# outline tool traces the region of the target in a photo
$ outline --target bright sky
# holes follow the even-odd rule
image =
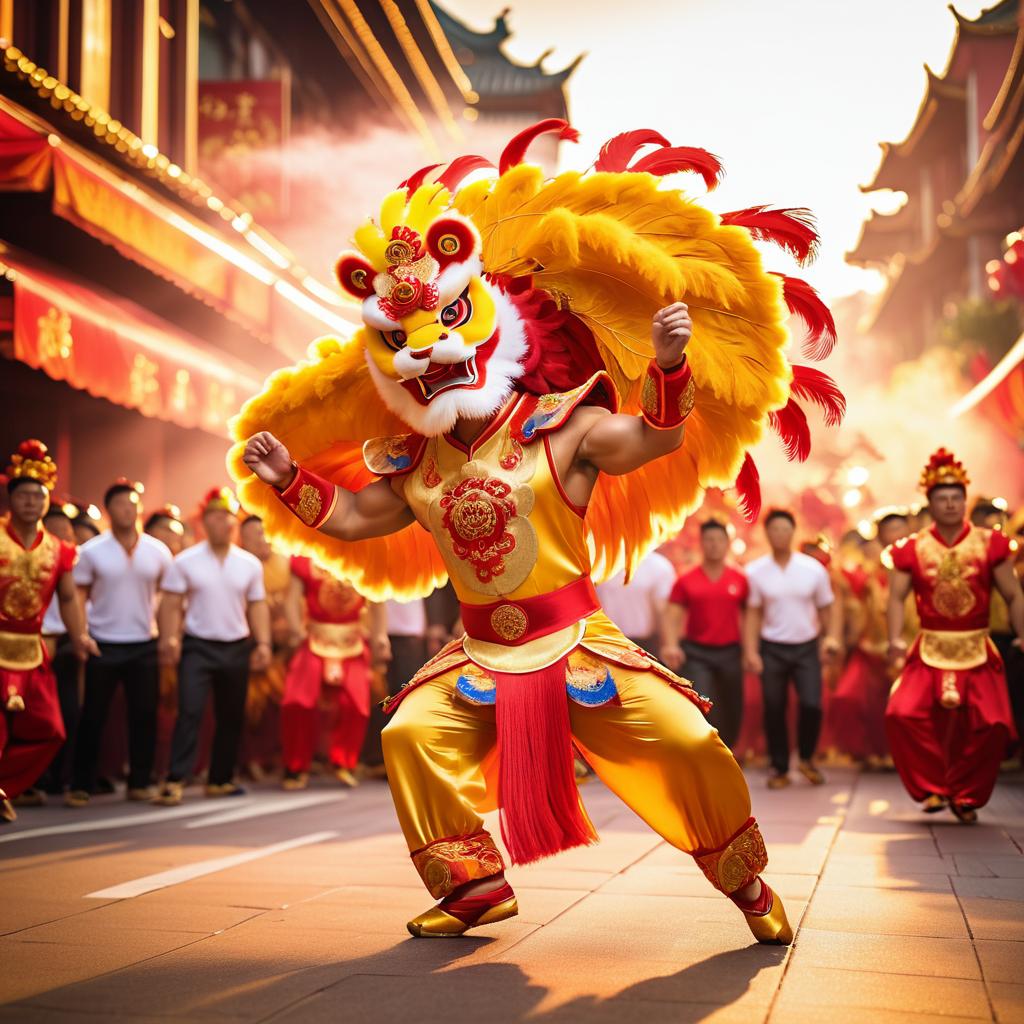
[[[817,216],[824,243],[817,263],[801,273],[828,298],[879,287],[876,276],[846,265],[842,255],[855,244],[861,223],[874,203],[892,209],[892,195],[864,196],[857,186],[869,182],[880,158],[879,141],[899,141],[907,134],[925,89],[925,61],[939,74],[944,70],[956,23],[944,0],[630,0],[509,0],[512,37],[505,45],[510,58],[532,65],[544,50],[555,47],[544,68],[560,69],[581,51],[589,53],[570,81],[570,118],[581,134],[581,144],[562,146],[563,167],[587,167],[606,138],[628,129],[651,126],[675,144],[708,148],[722,159],[728,176],[707,204],[719,212],[762,203],[810,207]],[[441,0],[448,10],[477,30],[488,29],[506,0]],[[996,1],[958,0],[956,9],[971,19]],[[685,188],[698,189],[700,179],[682,175],[678,180]],[[781,251],[771,262],[772,269],[790,270]]]

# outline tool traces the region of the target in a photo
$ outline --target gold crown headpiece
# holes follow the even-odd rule
[[[240,509],[240,505],[233,491],[229,487],[212,488],[205,496],[201,504],[201,513],[213,510],[223,510],[228,512],[232,515],[237,515]]]
[[[933,489],[939,486],[960,486],[966,489],[970,482],[967,472],[961,462],[955,459],[954,455],[942,446],[937,451],[933,453],[922,472],[919,485],[926,495]]]
[[[22,479],[31,479],[40,483],[49,491],[53,490],[57,481],[57,466],[48,452],[47,446],[37,439],[29,439],[21,443],[11,458],[6,474],[9,480]]]

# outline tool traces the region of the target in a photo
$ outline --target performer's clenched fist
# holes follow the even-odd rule
[[[687,345],[692,335],[692,322],[685,302],[676,302],[657,311],[652,322],[652,340],[654,347],[656,361],[662,369],[670,369],[679,365],[682,360]]]
[[[290,454],[287,448],[269,432],[261,431],[248,439],[243,456],[243,461],[260,480],[273,486],[284,489],[294,476],[294,468]]]

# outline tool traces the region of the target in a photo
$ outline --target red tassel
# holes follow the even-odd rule
[[[426,177],[429,173],[442,165],[438,162],[421,168],[415,172],[406,179],[399,183],[399,188],[406,188],[407,193],[407,197],[411,197],[414,192],[423,184]]]
[[[799,317],[809,330],[801,351],[807,358],[818,360],[826,359],[834,349],[837,339],[835,324],[831,312],[811,286],[806,282],[800,279],[777,274],[783,280],[784,298],[791,313]]]
[[[503,174],[511,168],[522,163],[529,145],[540,135],[557,131],[560,140],[576,142],[579,138],[579,132],[570,126],[568,122],[560,118],[547,118],[525,129],[512,138],[501,154],[499,162],[499,174]]]
[[[640,129],[622,133],[607,141],[602,147],[594,167],[597,172],[621,172],[627,170],[629,163],[642,146],[652,144],[668,148],[669,142],[661,134],[651,129]]]
[[[483,168],[493,168],[493,164],[484,157],[477,155],[465,155],[457,158],[451,162],[444,172],[438,179],[438,183],[449,191],[453,193],[467,176],[473,171]]]
[[[752,523],[758,519],[761,509],[761,495],[759,473],[748,451],[745,456],[744,462],[736,481],[736,485],[740,498],[738,507],[745,520]]]
[[[525,864],[567,849],[596,842],[596,834],[582,807],[575,778],[567,695],[565,689],[567,657],[537,672],[517,674],[495,672],[497,741],[499,756],[499,793],[501,834],[513,864]]]
[[[846,399],[832,378],[817,369],[803,365],[793,365],[794,376],[790,388],[791,394],[814,403],[822,409],[826,426],[837,426],[843,419],[846,409]]]
[[[811,449],[811,438],[810,431],[804,411],[791,397],[784,408],[769,413],[769,423],[779,436],[782,441],[789,461],[806,461]]]
[[[670,147],[660,149],[641,158],[628,168],[631,172],[645,172],[660,176],[683,171],[691,171],[701,175],[709,192],[714,190],[720,182],[724,172],[720,160],[714,155],[703,149],[688,147]]]
[[[754,238],[774,243],[789,252],[801,266],[814,260],[818,253],[820,241],[811,211],[801,208],[771,210],[766,206],[756,206],[742,210],[723,214],[721,218],[721,224],[745,227]]]

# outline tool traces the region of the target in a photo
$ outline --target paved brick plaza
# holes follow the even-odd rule
[[[384,784],[370,782],[348,795],[322,784],[297,796],[261,788],[241,802],[192,800],[173,812],[106,798],[77,814],[59,807],[22,811],[20,821],[0,832],[0,1022],[66,1022],[393,1022],[461,1024],[530,1020],[551,1024],[577,1022],[819,1022],[1024,1021],[1024,778],[1007,776],[978,827],[959,826],[951,817],[925,818],[906,799],[895,776],[832,771],[828,786],[768,793],[754,772],[755,805],[772,855],[767,877],[784,897],[798,935],[792,950],[754,946],[738,912],[709,888],[692,863],[661,842],[596,782],[585,786],[587,802],[604,838],[600,845],[509,874],[520,895],[521,917],[456,940],[413,940],[405,934],[404,921],[429,903],[408,862]]]

